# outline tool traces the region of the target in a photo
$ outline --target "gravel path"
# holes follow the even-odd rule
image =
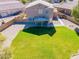
[[[6,35],[6,39],[3,43],[3,48],[9,47],[10,46],[12,41],[17,35],[20,31],[21,30],[25,27],[23,26],[25,25],[15,24],[9,27],[0,33],[2,33],[5,37]]]
[[[79,55],[77,55],[70,58],[71,59],[79,59]]]
[[[70,21],[63,19],[62,20],[62,21],[66,27],[68,27],[70,29],[74,30],[75,28],[79,28],[79,26],[75,24]]]

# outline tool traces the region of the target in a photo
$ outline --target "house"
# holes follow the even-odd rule
[[[9,16],[13,16],[18,14],[23,10],[24,6],[21,2],[14,0],[7,0],[3,1],[5,0],[0,0],[0,18],[8,17]]]
[[[36,0],[38,1],[33,1],[33,2],[25,5],[25,13],[26,13],[28,17],[28,21],[32,22],[39,25],[43,25],[49,23],[50,21],[53,17],[53,12],[54,8],[53,4],[47,2],[42,0]]]

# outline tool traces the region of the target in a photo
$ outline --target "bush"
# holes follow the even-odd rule
[[[74,9],[73,7],[72,14],[77,22],[78,20],[79,22],[79,3]]]
[[[0,32],[0,43],[4,41],[5,39],[5,38]]]
[[[33,1],[31,0],[20,0],[23,4]]]
[[[0,59],[10,59],[12,56],[11,50],[7,48],[5,49],[0,49]]]

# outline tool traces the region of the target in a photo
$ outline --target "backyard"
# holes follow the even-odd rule
[[[54,27],[56,28],[52,27],[46,28],[47,27],[42,28],[44,27],[36,27],[32,28],[33,27],[26,29],[25,28],[22,32],[21,30],[20,32],[17,36],[13,41],[11,47],[13,54],[13,59],[70,59],[71,54],[74,54],[78,51],[79,47],[79,35],[76,34],[76,32],[65,27]]]

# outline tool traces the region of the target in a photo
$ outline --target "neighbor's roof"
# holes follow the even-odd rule
[[[23,8],[24,6],[21,2],[17,1],[8,1],[6,2],[0,2],[0,11],[6,10],[13,9]]]
[[[49,8],[53,8],[53,4],[50,3],[42,0],[36,0],[30,3],[25,5],[25,8],[31,7],[38,4],[42,4],[49,7]]]
[[[34,0],[34,1],[30,3],[25,5],[26,8],[31,7],[37,4],[42,4],[47,6],[51,8],[55,7],[68,9],[72,9],[78,4],[78,0],[69,1],[61,3],[50,3],[46,1],[42,0]]]
[[[18,1],[16,0],[0,0],[0,2],[12,1]]]
[[[52,4],[56,7],[68,9],[72,9],[76,6],[78,5],[78,0],[72,0],[74,1],[70,1],[63,3],[58,3]]]

